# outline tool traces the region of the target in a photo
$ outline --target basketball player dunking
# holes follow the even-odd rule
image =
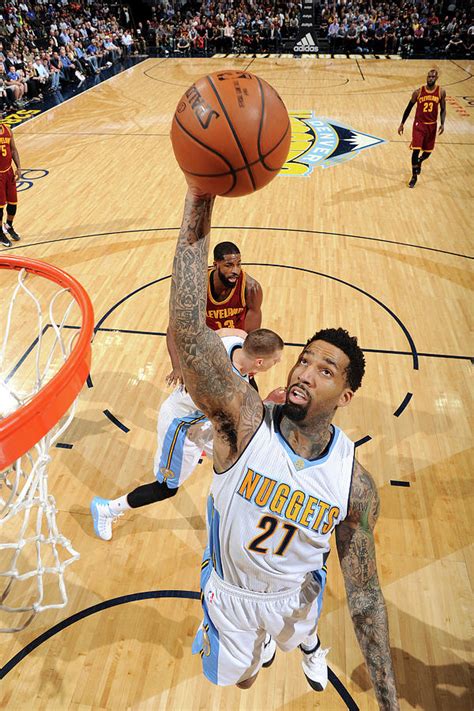
[[[262,316],[261,309],[263,297],[262,288],[256,280],[242,270],[240,249],[231,242],[222,242],[215,245],[213,268],[208,271],[206,322],[209,328],[216,330],[223,328],[231,328],[242,329],[248,333],[261,327]],[[168,385],[175,385],[183,382],[177,352],[168,328],[167,335],[167,344],[173,369],[166,379]]]
[[[412,168],[412,176],[408,186],[413,189],[421,172],[422,162],[428,159],[435,146],[437,123],[439,107],[441,108],[440,117],[439,135],[443,134],[446,114],[446,91],[436,84],[438,73],[436,69],[432,69],[428,72],[426,85],[414,91],[403,115],[398,131],[399,136],[403,134],[404,125],[413,107],[416,103],[416,109],[411,142],[412,156],[411,160]]]
[[[206,270],[213,198],[188,191],[176,250],[170,296],[170,323],[188,391],[196,404],[207,415],[214,428],[214,476],[207,508],[209,539],[201,568],[202,601],[204,620],[197,633],[192,651],[200,654],[205,675],[212,683],[250,688],[263,665],[271,664],[277,646],[285,652],[300,646],[303,670],[311,687],[319,691],[320,645],[316,630],[325,582],[331,532],[335,535],[353,625],[365,659],[380,708],[389,711],[399,709],[390,649],[386,608],[378,579],[373,531],[379,514],[379,498],[373,479],[354,457],[354,443],[331,422],[337,409],[349,405],[362,380],[366,363],[356,340],[341,328],[320,330],[308,342],[288,376],[286,401],[283,406],[262,402],[257,392],[234,373],[220,338],[206,326]]]

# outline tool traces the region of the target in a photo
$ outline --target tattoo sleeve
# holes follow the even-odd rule
[[[338,553],[344,578],[349,608],[355,631],[367,665],[380,709],[392,711],[399,708],[389,641],[388,622],[385,603],[378,579],[374,538],[373,530],[379,514],[379,498],[373,479],[361,465],[356,462],[354,472],[348,517],[336,528],[336,538]]]
[[[213,422],[215,432],[225,445],[216,448],[214,460],[218,467],[225,467],[237,458],[241,445],[246,443],[260,422],[262,414],[262,405],[257,393],[233,372],[227,353],[218,335],[206,326],[207,270],[211,216],[214,198],[198,197],[188,192],[174,260],[170,299],[170,330],[173,335],[186,387],[195,403]]]

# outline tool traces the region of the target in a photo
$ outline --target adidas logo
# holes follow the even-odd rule
[[[313,52],[318,53],[318,47],[315,43],[312,34],[309,32],[297,42],[293,48],[293,52],[297,53],[302,52]]]

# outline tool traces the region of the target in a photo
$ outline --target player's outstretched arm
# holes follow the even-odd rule
[[[349,608],[355,631],[367,665],[380,709],[392,711],[399,709],[396,687],[390,648],[388,622],[385,603],[378,579],[373,529],[378,518],[380,501],[374,481],[368,472],[356,460],[354,470],[348,516],[336,529],[336,540],[339,557],[344,578]]]
[[[207,327],[205,320],[207,285],[207,271],[211,217],[214,199],[209,196],[195,194],[188,189],[174,261],[170,300],[170,327],[176,346],[186,387],[196,405],[208,416],[214,426],[214,463],[217,471],[228,467],[234,462],[261,422],[263,407],[258,394],[233,372],[226,350],[217,334]]]

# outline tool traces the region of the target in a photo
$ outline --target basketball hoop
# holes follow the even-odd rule
[[[19,616],[19,623],[5,626],[0,618],[0,632],[14,632],[25,628],[38,613],[47,609],[64,607],[68,600],[64,580],[64,569],[80,556],[57,528],[55,499],[48,491],[48,464],[51,458],[51,448],[58,442],[73,418],[77,397],[90,371],[91,349],[94,321],[93,308],[87,292],[75,279],[60,269],[38,260],[0,255],[0,295],[4,305],[0,322],[0,615],[15,613]],[[37,326],[33,335],[27,309],[31,309]],[[16,284],[12,287],[12,275],[17,273]]]

